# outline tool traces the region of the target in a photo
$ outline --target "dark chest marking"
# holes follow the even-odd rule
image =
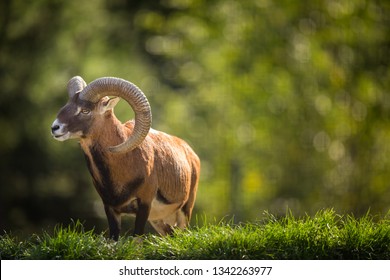
[[[102,148],[99,146],[91,146],[89,149],[89,154],[84,153],[87,163],[88,168],[92,176],[95,187],[96,188],[104,203],[105,204],[113,206],[117,206],[122,204],[126,202],[130,197],[134,195],[138,188],[143,184],[145,179],[142,177],[136,177],[132,179],[128,182],[123,185],[119,185],[112,176],[112,173],[108,164],[106,155],[102,152]]]

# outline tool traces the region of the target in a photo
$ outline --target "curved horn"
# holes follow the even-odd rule
[[[122,98],[128,102],[132,108],[135,114],[135,121],[134,130],[127,140],[117,146],[109,147],[109,151],[116,153],[130,151],[139,145],[144,139],[148,133],[151,126],[151,122],[152,118],[150,105],[144,93],[135,85],[123,79],[111,77],[104,77],[95,80],[88,85],[80,94],[80,99],[86,100],[95,103],[105,96],[117,96]]]
[[[68,83],[67,86],[69,97],[70,98],[72,98],[77,92],[81,92],[86,86],[86,82],[79,76],[74,76],[76,77],[71,78]]]

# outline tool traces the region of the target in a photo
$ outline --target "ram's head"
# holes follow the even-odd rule
[[[109,147],[110,152],[124,152],[132,150],[141,143],[146,136],[151,126],[151,111],[149,103],[145,96],[139,88],[130,82],[117,78],[107,77],[98,79],[92,82],[87,86],[84,80],[80,76],[76,76],[69,81],[68,86],[69,101],[59,112],[56,119],[53,123],[51,129],[53,137],[57,140],[64,141],[68,139],[81,138],[87,138],[91,129],[99,129],[99,120],[112,113],[112,110],[119,100],[118,96],[128,102],[135,113],[135,126],[132,134],[126,141],[116,146]],[[117,96],[112,99],[107,96]]]

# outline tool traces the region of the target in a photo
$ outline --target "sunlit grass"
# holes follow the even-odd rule
[[[0,259],[390,259],[390,220],[388,215],[374,222],[374,217],[368,214],[361,218],[337,215],[332,209],[318,212],[314,217],[295,218],[291,213],[281,218],[277,218],[270,214],[266,214],[265,218],[255,223],[237,224],[230,222],[221,222],[217,224],[211,224],[182,231],[177,231],[173,236],[165,237],[149,234],[140,239],[135,239],[129,236],[121,237],[118,243],[105,238],[103,234],[97,234],[92,231],[85,231],[81,223],[76,222],[67,227],[57,226],[52,235],[45,233],[31,236],[28,240],[20,241],[8,233],[0,237]]]

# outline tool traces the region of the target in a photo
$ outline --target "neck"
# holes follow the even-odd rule
[[[81,138],[80,141],[81,148],[85,151],[90,149],[90,147],[98,147],[103,148],[104,151],[108,147],[117,145],[123,142],[128,138],[129,132],[127,128],[117,119],[115,115],[112,114],[108,116],[104,116],[101,120],[98,121],[98,125],[94,127],[97,127],[85,138]]]

